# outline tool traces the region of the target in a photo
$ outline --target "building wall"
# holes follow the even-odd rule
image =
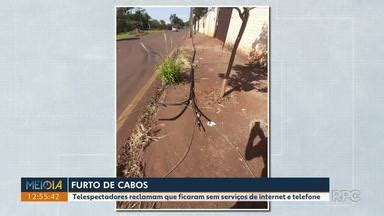
[[[212,37],[214,36],[216,27],[216,22],[218,10],[218,8],[210,8],[206,15],[199,20],[199,27],[198,32],[209,36]]]
[[[244,33],[241,41],[237,50],[248,56],[252,50],[258,49],[260,41],[258,41],[263,30],[263,25],[268,31],[269,17],[269,7],[257,7],[251,10],[249,19]],[[199,20],[200,27],[198,32],[206,35],[212,37],[214,36],[216,28],[216,23],[218,11],[218,8],[211,8],[206,15]],[[242,22],[238,14],[237,10],[233,10],[225,42],[225,46],[231,48],[235,41],[240,28]],[[262,42],[267,44],[267,41]]]
[[[250,16],[245,30],[239,45],[238,50],[247,55],[254,49],[256,49],[260,46],[257,44],[261,42],[257,39],[259,39],[263,30],[264,25],[264,30],[268,30],[269,12],[269,7],[256,7],[250,11]],[[229,27],[225,43],[226,47],[232,47],[235,41],[242,23],[242,21],[239,16],[237,10],[233,10]],[[262,43],[267,43],[267,41],[262,41]]]

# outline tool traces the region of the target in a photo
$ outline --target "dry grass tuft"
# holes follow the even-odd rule
[[[157,101],[161,94],[164,89],[158,89],[155,94],[152,98],[150,103],[144,108],[140,116],[138,123],[133,131],[131,135],[127,140],[122,148],[122,151],[118,159],[117,174],[118,177],[136,178],[144,177],[144,165],[142,159],[143,153],[145,149],[152,141],[156,141],[162,137],[156,137],[154,128],[152,128],[153,122],[153,117],[156,112],[158,108]],[[142,208],[142,202],[117,202],[117,209],[125,209]]]

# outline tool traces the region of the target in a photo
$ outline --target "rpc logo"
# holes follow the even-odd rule
[[[332,201],[339,202],[344,202],[348,201],[357,202],[361,200],[361,192],[358,190],[332,190]]]

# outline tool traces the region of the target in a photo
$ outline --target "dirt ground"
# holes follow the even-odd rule
[[[206,131],[200,130],[196,127],[194,132],[194,123],[195,115],[190,107],[179,119],[171,121],[161,121],[157,119],[173,117],[183,108],[179,106],[172,106],[160,107],[154,118],[153,124],[157,131],[156,136],[161,138],[151,144],[145,149],[143,157],[146,177],[164,177],[186,153],[185,159],[167,177],[268,177],[268,85],[267,70],[253,65],[248,65],[248,59],[237,54],[225,99],[220,99],[219,95],[222,78],[228,63],[230,52],[222,47],[221,41],[198,34],[195,38],[196,55],[195,62],[195,90],[198,107],[217,125],[213,127],[207,126],[204,120]],[[245,207],[250,208],[265,207],[266,203],[226,203],[220,202],[210,203],[193,202],[175,203],[166,202],[157,204],[155,208],[238,208]],[[166,88],[159,100],[164,101],[181,101],[187,99],[189,92],[189,83],[179,85]],[[189,39],[184,42],[184,47],[192,47]]]

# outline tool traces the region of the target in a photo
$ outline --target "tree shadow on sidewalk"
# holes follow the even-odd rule
[[[268,85],[260,85],[260,81],[267,80],[268,78],[267,68],[262,66],[258,63],[254,64],[248,63],[244,65],[238,64],[233,66],[234,73],[230,76],[228,81],[228,85],[232,87],[231,89],[227,91],[225,95],[227,95],[234,91],[250,91],[254,89],[260,92],[266,93],[268,90]],[[224,80],[224,73],[220,73],[218,76]]]
[[[250,132],[245,152],[245,159],[249,161],[256,157],[260,157],[260,155],[263,159],[264,167],[262,171],[261,176],[263,178],[267,177],[267,147],[268,139],[265,135],[261,127],[260,126],[260,122],[255,122]],[[255,209],[266,209],[268,205],[267,202],[253,202],[249,201],[245,202],[241,202],[239,201],[234,205],[230,208],[242,209],[240,208]],[[256,145],[254,145],[254,142],[256,138],[260,138]]]

